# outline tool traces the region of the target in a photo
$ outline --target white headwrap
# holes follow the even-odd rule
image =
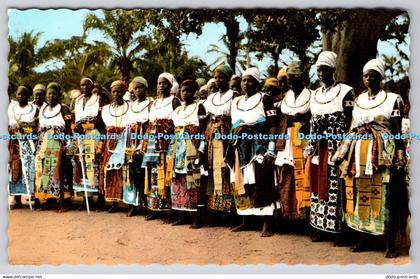
[[[242,73],[242,77],[245,77],[246,75],[251,76],[257,80],[259,83],[260,81],[260,73],[258,69],[259,68],[253,67],[247,69]]]
[[[207,82],[207,86],[209,86],[213,83],[215,83],[215,79],[213,78],[212,78]]]
[[[316,62],[316,66],[323,66],[321,65],[327,66],[332,68],[336,68],[337,61],[337,54],[331,51],[324,51],[320,53]]]
[[[200,87],[199,91],[206,90],[207,92],[207,85],[204,85]]]
[[[172,94],[176,94],[178,92],[179,88],[179,83],[178,85],[177,81],[174,81],[171,88],[170,93]]]
[[[385,63],[380,59],[373,59],[369,61],[368,61],[363,68],[363,74],[370,70],[373,70],[379,73],[382,77],[383,79],[385,76]]]
[[[158,80],[161,78],[164,78],[169,81],[172,86],[176,81],[173,75],[169,73],[163,73],[159,75]]]

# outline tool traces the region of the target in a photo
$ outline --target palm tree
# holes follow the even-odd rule
[[[222,41],[222,45],[216,44],[210,44],[208,49],[206,53],[214,53],[218,55],[214,61],[208,67],[214,70],[218,65],[223,64],[230,64],[231,58],[231,52],[226,49],[229,49],[229,44],[225,35],[218,41]],[[238,46],[238,52],[236,57],[235,70],[236,73],[242,72],[245,69],[251,64],[249,52],[243,50],[244,46]]]
[[[15,41],[10,35],[8,38],[10,49],[8,57],[9,65],[9,75],[12,79],[18,83],[22,83],[27,76],[32,73],[34,68],[42,63],[44,58],[41,54],[39,50],[36,49],[41,35],[42,33],[39,32],[34,34],[32,30],[31,32],[25,32],[19,37]]]
[[[100,17],[94,14],[89,14],[85,19],[83,27],[85,33],[90,30],[98,30],[102,32],[107,39],[111,40],[111,43],[108,43],[111,49],[113,57],[110,65],[118,67],[123,79],[127,84],[130,79],[130,74],[133,69],[133,63],[140,60],[139,54],[146,46],[144,43],[148,38],[140,33],[146,28],[146,21],[137,14],[144,11],[131,11],[118,9],[116,10],[109,10],[103,11],[103,17]]]

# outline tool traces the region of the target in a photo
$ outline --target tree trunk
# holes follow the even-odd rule
[[[381,9],[371,10],[365,10],[360,9],[351,11],[352,15],[350,19],[346,21],[342,30],[334,33],[329,33],[323,34],[322,42],[324,50],[330,50],[337,53],[337,61],[336,80],[347,83],[355,88],[356,94],[360,93],[364,88],[362,80],[362,70],[365,63],[371,59],[376,58],[377,54],[377,44],[380,37],[385,32],[385,28],[393,18],[402,13],[402,10]]]
[[[230,52],[229,61],[229,65],[235,74],[236,72],[236,62],[240,40],[239,33],[240,33],[239,22],[237,21],[236,20],[234,15],[230,15],[227,19],[223,21],[225,25],[226,29],[226,35],[228,40],[229,46],[229,54]]]
[[[271,51],[271,55],[274,63],[274,77],[276,77],[278,73],[279,69],[278,61],[280,56],[280,53],[278,52],[273,51],[272,53]]]

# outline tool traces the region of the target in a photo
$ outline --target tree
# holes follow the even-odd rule
[[[13,81],[14,83],[19,84],[27,83],[29,76],[33,74],[35,68],[43,62],[45,57],[43,55],[37,47],[40,37],[42,33],[39,32],[34,34],[32,30],[31,32],[25,32],[15,41],[10,35],[8,38],[10,48],[8,57],[9,65],[9,79]]]
[[[85,33],[90,30],[98,30],[102,32],[107,39],[112,41],[108,44],[112,50],[113,56],[111,63],[111,65],[118,67],[124,81],[128,83],[130,79],[130,74],[133,69],[133,63],[141,59],[140,55],[141,51],[146,49],[149,37],[142,33],[148,25],[146,18],[148,17],[150,13],[154,13],[154,10],[139,10],[135,11],[127,10],[118,9],[114,10],[107,10],[103,11],[103,17],[99,17],[94,14],[91,14],[86,17],[83,27]],[[143,13],[143,17],[139,15]]]
[[[378,40],[390,34],[389,29],[387,32],[386,26],[397,16],[405,12],[398,9],[373,9],[375,10],[358,9],[354,10],[350,10],[330,11],[326,10],[321,12],[321,30],[323,33],[322,41],[324,50],[331,50],[337,53],[338,58],[336,78],[353,86],[358,93],[363,88],[362,77],[362,68],[367,61],[377,56],[377,46]],[[336,12],[337,17],[333,18],[329,17]]]
[[[297,55],[304,65],[309,66],[309,59],[307,55],[307,50],[315,40],[319,39],[320,35],[317,29],[318,21],[316,18],[317,12],[311,9],[304,10],[283,9],[285,10],[258,10],[253,14],[245,14],[245,17],[251,26],[247,33],[248,43],[250,46],[250,50],[259,53],[258,57],[261,59],[267,52],[271,57],[274,64],[274,73],[277,73],[279,69],[279,61],[280,55],[285,48],[292,51]]]

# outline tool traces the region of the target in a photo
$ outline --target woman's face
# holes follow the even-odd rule
[[[287,84],[289,88],[295,88],[302,85],[302,80],[300,76],[297,76],[293,74],[288,74],[287,79]],[[297,92],[296,92],[294,93],[299,93]]]
[[[289,89],[288,83],[287,80],[287,76],[283,76],[278,80],[279,82],[279,88],[281,93],[284,93],[288,91]]]
[[[334,76],[335,69],[324,65],[322,65],[317,67],[317,74],[320,81],[325,84],[331,83],[334,79],[333,74]]]
[[[210,94],[213,93],[217,92],[218,90],[217,86],[215,82],[211,82],[213,83],[210,83],[208,87],[208,91]]]
[[[259,85],[258,81],[253,77],[249,75],[246,75],[242,77],[241,86],[243,91],[248,95],[252,95],[256,93],[258,85]]]
[[[133,92],[134,95],[136,99],[143,99],[146,95],[147,88],[144,84],[140,83],[134,83]]]
[[[228,89],[229,87],[229,80],[227,76],[223,73],[220,71],[216,71],[214,77],[216,85],[218,89],[223,89],[221,90]],[[209,90],[210,92],[210,87]]]
[[[16,93],[16,99],[20,105],[26,105],[28,102],[29,98],[29,94],[27,90],[23,87],[19,87]]]
[[[88,94],[92,93],[92,90],[94,86],[93,85],[90,81],[86,79],[82,79],[81,83],[80,81],[80,85],[81,93],[84,94]]]
[[[60,94],[56,89],[52,88],[48,88],[47,90],[46,97],[46,101],[49,105],[53,107],[59,103],[60,98]]]
[[[380,87],[380,83],[382,79],[382,76],[376,71],[372,70],[368,70],[364,75],[363,73],[363,82],[366,87],[372,89],[376,89]]]
[[[164,96],[166,97],[170,95],[170,90],[172,86],[170,82],[165,78],[162,77],[158,79],[157,89],[159,97],[160,96]]]
[[[111,98],[113,103],[121,103],[123,101],[123,97],[125,93],[124,89],[120,85],[116,85],[111,88]]]
[[[44,92],[46,91],[38,90],[34,92],[34,99],[36,103],[40,103],[44,102],[46,93]]]
[[[188,104],[191,104],[193,102],[195,93],[193,89],[188,86],[182,86],[181,89],[181,96],[182,100]]]

